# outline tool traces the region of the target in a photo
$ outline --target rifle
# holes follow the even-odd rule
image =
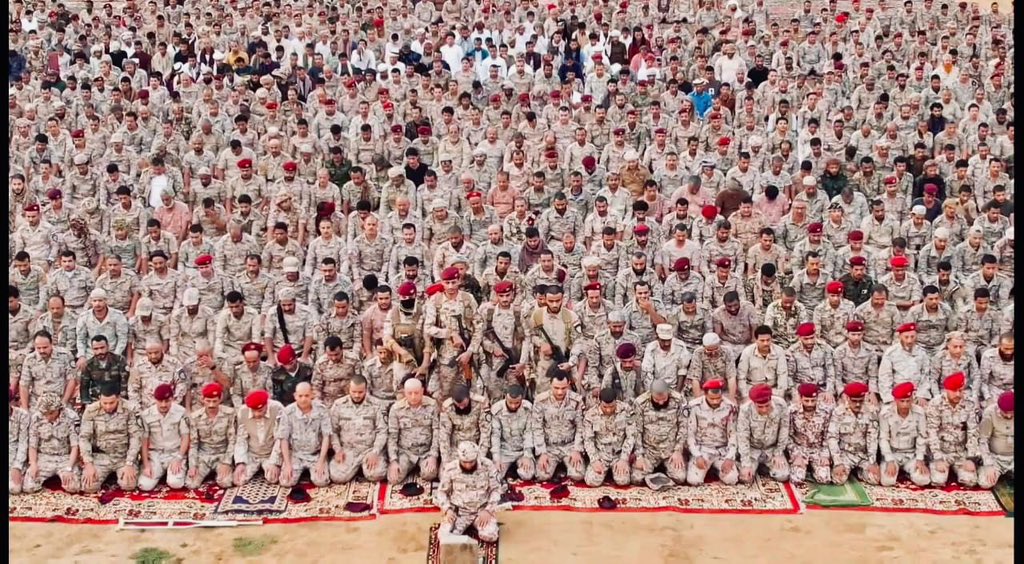
[[[496,376],[499,381],[503,381],[510,367],[520,363],[519,355],[503,343],[494,330],[493,326],[488,325],[486,332],[497,344],[505,356],[505,360],[496,372]],[[532,401],[536,385],[536,380],[532,377],[528,383],[524,373],[520,371],[516,378],[518,383],[526,390],[527,400]]]
[[[464,351],[467,351],[470,344],[470,339],[463,321],[462,315],[454,316],[457,324],[459,336],[464,344]],[[462,365],[462,372],[468,388],[471,384],[473,379],[473,373],[472,368],[469,363]]]
[[[562,364],[568,362],[568,358],[560,346],[555,345],[553,341],[542,324],[537,326],[537,327],[551,349],[551,357],[556,365]]]

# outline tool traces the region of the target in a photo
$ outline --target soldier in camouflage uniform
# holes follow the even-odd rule
[[[241,293],[237,291],[232,291],[225,296],[226,304],[225,308],[217,314],[216,321],[214,347],[214,356],[232,359],[241,355],[243,345],[252,342],[260,342],[262,334],[260,313],[255,309],[248,307]]]
[[[986,350],[981,356],[980,370],[981,390],[981,399],[984,405],[990,405],[1003,393],[1014,388],[1014,336],[1012,332],[1007,332],[1000,336],[997,348]]]
[[[708,472],[713,466],[724,485],[736,485],[739,476],[736,461],[737,444],[736,431],[736,405],[722,396],[726,384],[718,379],[707,381],[702,387],[703,395],[690,401],[687,407],[689,411],[687,426],[687,445],[692,457],[688,463],[686,481],[690,486],[702,485]]]
[[[832,481],[836,484],[845,484],[853,471],[858,469],[858,478],[867,484],[876,485],[880,482],[880,472],[876,462],[878,447],[878,420],[876,411],[865,408],[864,401],[868,391],[867,383],[853,382],[844,387],[845,402],[838,402],[830,418],[827,433],[827,441],[833,464],[832,473]]]
[[[735,404],[737,384],[736,360],[728,350],[722,346],[721,338],[715,333],[709,332],[702,337],[701,345],[695,349],[689,365],[687,377],[688,387],[683,390],[685,396],[692,398],[700,397],[703,393],[702,387],[708,381],[714,379],[725,379],[729,397]]]
[[[551,385],[550,375],[552,366],[564,371],[571,370],[580,363],[582,327],[579,317],[575,312],[563,307],[563,292],[560,286],[552,285],[545,288],[543,296],[543,305],[531,309],[525,316],[525,325],[531,345],[529,351],[531,376],[536,380],[534,404],[538,404],[539,395],[549,389]],[[558,365],[553,357],[554,347],[558,347],[567,359]],[[613,315],[609,314],[609,326],[614,338]],[[625,319],[621,318],[619,327],[625,327]],[[582,467],[580,470],[582,480]],[[545,332],[551,343],[545,336]]]
[[[796,342],[796,330],[799,325],[810,321],[810,312],[804,304],[798,301],[796,291],[788,286],[782,289],[781,297],[767,306],[764,318],[764,324],[771,328],[773,341],[785,350]]]
[[[62,488],[68,493],[77,493],[80,488],[80,477],[77,465],[79,452],[79,415],[65,406],[60,396],[48,394],[41,397],[36,405],[37,413],[33,414],[29,427],[28,440],[28,464],[24,477],[23,493],[34,493],[40,491],[44,482],[53,476],[60,476]]]
[[[441,402],[450,396],[453,389],[458,383],[467,383],[463,372],[469,365],[473,355],[472,333],[477,309],[477,302],[469,293],[459,289],[459,270],[455,267],[448,267],[440,274],[445,290],[429,299],[426,306],[423,323],[425,336],[441,341],[437,351],[437,371],[428,382],[428,387]]]
[[[846,342],[836,347],[833,356],[835,363],[837,392],[850,382],[858,381],[868,383],[870,392],[869,401],[874,404],[878,404],[878,359],[881,353],[874,345],[864,342],[864,322],[857,320],[852,320],[846,324]]]
[[[186,373],[177,361],[165,355],[163,344],[157,341],[151,340],[145,344],[146,357],[137,360],[129,378],[128,387],[128,399],[144,411],[155,404],[154,395],[155,390],[161,383],[169,383],[173,388],[175,403],[183,403],[188,386]]]
[[[1013,391],[1003,392],[997,399],[996,403],[985,408],[982,414],[979,426],[979,448],[983,466],[978,471],[978,483],[980,487],[987,489],[994,487],[1003,476],[1014,476],[1014,422],[1015,400]]]
[[[514,285],[508,281],[501,281],[494,286],[495,302],[483,304],[477,313],[473,342],[475,356],[485,353],[479,357],[487,360],[481,362],[481,377],[483,381],[483,388],[492,402],[498,401],[503,397],[508,386],[516,384],[519,376],[524,373],[525,367],[522,361],[528,353],[522,320],[513,306]],[[498,379],[498,371],[507,360],[513,362],[502,375],[502,379]],[[505,350],[510,350],[513,354],[511,361],[506,355]]]
[[[948,481],[950,469],[955,471],[958,483],[966,487],[974,487],[977,483],[977,468],[975,460],[979,457],[978,409],[976,403],[965,396],[966,377],[962,372],[945,377],[942,384],[943,392],[929,402],[926,411],[928,441],[931,458],[930,469],[932,486],[945,487]]]
[[[601,388],[609,388],[615,390],[623,401],[631,402],[649,388],[649,382],[645,382],[641,368],[641,363],[637,357],[637,348],[632,342],[623,342],[616,347],[615,354],[616,359],[611,370],[604,373],[601,383]]]
[[[25,358],[17,384],[20,388],[20,399],[21,407],[26,410],[43,396],[49,394],[57,395],[65,404],[71,400],[75,384],[75,376],[70,355],[63,349],[57,349],[53,346],[52,337],[48,332],[40,331],[33,338],[33,350]]]
[[[280,454],[280,442],[276,437],[277,426],[284,407],[281,403],[272,399],[267,390],[254,390],[245,397],[245,406],[238,406],[236,418],[236,441],[233,447],[235,467],[232,482],[237,486],[242,486],[251,480],[262,468],[264,480],[271,485],[279,482],[281,461]]]
[[[924,405],[938,393],[938,381],[932,377],[931,366],[932,362],[925,350],[916,344],[916,324],[908,323],[897,327],[898,342],[889,347],[882,355],[878,370],[878,390],[883,404],[892,402],[891,390],[898,378],[913,382],[918,393],[918,404]]]
[[[583,480],[588,486],[597,487],[603,485],[610,470],[614,484],[624,487],[630,483],[630,461],[635,442],[635,428],[632,421],[632,400],[620,401],[617,392],[613,388],[605,387],[600,392],[599,399],[600,403],[588,409],[583,416],[582,436],[585,450],[589,460]]]
[[[664,467],[664,471],[671,480],[680,485],[684,483],[686,478],[686,463],[685,454],[688,414],[684,412],[684,398],[679,392],[672,390],[664,380],[653,380],[649,391],[641,395],[635,400],[633,408],[635,432],[635,457],[631,471],[631,481],[633,485],[641,485],[645,483],[645,478]]]
[[[242,347],[241,361],[233,364],[226,375],[231,385],[227,395],[223,398],[222,403],[236,408],[241,406],[245,397],[253,390],[260,390],[273,391],[272,368],[265,362],[261,361],[261,355],[265,349],[258,343],[248,343]]]
[[[647,344],[641,368],[644,385],[644,389],[649,389],[652,382],[657,379],[665,380],[673,390],[682,391],[687,377],[687,369],[691,361],[691,356],[685,344],[680,340],[674,337],[674,328],[668,323],[658,324],[655,330],[657,341]]]
[[[790,471],[790,481],[799,485],[805,481],[808,465],[812,469],[814,481],[820,484],[826,484],[830,481],[831,473],[830,456],[826,439],[826,434],[832,410],[829,406],[818,404],[819,389],[816,384],[806,383],[797,387],[799,402],[789,407],[790,429],[790,440],[787,449]]]
[[[531,423],[534,451],[537,457],[537,464],[535,476],[536,481],[547,481],[554,475],[559,465],[564,464],[569,479],[580,482],[584,478],[583,439],[583,399],[577,394],[570,391],[570,379],[568,373],[560,369],[552,370],[549,390],[538,394],[534,402]]]
[[[333,432],[331,418],[328,408],[320,402],[314,402],[312,387],[307,383],[299,383],[295,391],[295,402],[285,407],[279,418],[275,435],[280,442],[281,465],[280,482],[281,486],[289,488],[297,484],[304,471],[308,470],[312,483],[319,487],[327,486],[330,482],[328,455]]]
[[[13,388],[9,388],[9,471],[9,494],[18,494],[22,492],[24,483],[24,473],[27,468],[27,462],[31,416],[28,411],[15,405],[17,398]]]
[[[963,372],[967,378],[967,391],[969,399],[977,403],[980,397],[981,380],[979,367],[975,356],[971,355],[967,352],[967,342],[964,334],[958,331],[953,331],[944,335],[945,345],[943,350],[932,356],[932,362],[929,377],[939,383],[945,376],[958,372]]]
[[[895,402],[883,406],[879,415],[879,443],[882,459],[880,471],[880,483],[884,486],[895,486],[901,469],[918,486],[923,487],[929,485],[931,481],[929,469],[925,459],[928,439],[925,409],[914,402],[914,383],[904,382],[893,387],[892,394]]]
[[[826,284],[826,299],[814,307],[811,315],[812,321],[819,331],[819,337],[832,348],[838,347],[846,341],[846,325],[854,319],[855,304],[843,297],[844,286],[841,282],[833,281]]]
[[[459,535],[464,534],[470,526],[474,527],[480,540],[484,542],[498,542],[498,523],[496,515],[497,506],[501,499],[501,489],[494,463],[482,456],[477,445],[468,441],[459,444],[456,451],[457,458],[446,464],[441,472],[441,482],[437,491],[436,504],[441,509],[443,516],[442,530]]]
[[[137,301],[135,315],[128,319],[129,328],[128,355],[129,364],[135,366],[140,360],[141,354],[145,349],[147,341],[158,341],[166,351],[169,339],[169,326],[166,316],[155,312],[152,300],[148,298],[142,298]]]
[[[681,297],[681,304],[669,321],[676,325],[677,336],[688,346],[694,349],[700,346],[703,335],[712,331],[712,319],[711,312],[698,303],[696,292],[684,292]]]
[[[532,403],[524,399],[524,389],[516,383],[508,387],[504,399],[495,402],[491,407],[491,458],[495,464],[499,478],[505,477],[514,465],[516,475],[522,480],[530,480],[534,477],[536,466],[533,450],[533,435],[531,429]]]
[[[438,404],[434,399],[423,395],[423,384],[417,379],[407,379],[403,388],[403,398],[395,402],[388,415],[388,443],[387,448],[389,464],[387,476],[389,484],[398,484],[404,482],[413,468],[419,468],[419,479],[430,482],[437,477],[438,469],[439,431]]]
[[[203,482],[211,472],[215,472],[216,484],[224,490],[232,486],[232,458],[236,440],[235,410],[221,404],[225,392],[220,383],[212,382],[202,388],[203,406],[193,411],[190,416],[190,435],[188,459],[188,471],[186,475],[186,487],[192,490],[200,488]]]
[[[388,438],[385,414],[381,401],[369,394],[367,381],[361,376],[353,376],[349,386],[349,392],[346,396],[336,399],[330,409],[332,428],[331,442],[334,455],[329,464],[329,473],[332,483],[343,484],[352,481],[360,470],[366,479],[373,482],[378,482],[384,479],[387,471],[385,456]]]
[[[286,345],[276,352],[277,367],[272,370],[271,377],[272,390],[266,390],[272,392],[272,398],[284,405],[290,405],[294,400],[294,392],[297,385],[302,382],[312,382],[313,374],[313,367],[299,361],[294,349],[291,345]]]
[[[491,420],[490,405],[485,397],[471,394],[466,385],[456,385],[451,396],[443,402],[439,415],[439,449],[442,466],[446,465],[452,458],[455,445],[468,441],[478,445],[483,452],[490,452],[491,428]]]
[[[415,283],[405,282],[397,290],[399,297],[398,307],[392,307],[386,314],[382,331],[382,343],[393,355],[391,364],[396,384],[404,380],[408,374],[415,372],[416,376],[426,383],[428,371],[432,359],[434,339],[425,338],[422,322],[425,308],[425,304],[416,298],[417,290]]]
[[[333,336],[327,338],[324,343],[324,355],[314,364],[311,384],[316,398],[326,406],[333,405],[334,401],[348,393],[349,382],[354,375],[361,375],[362,365],[357,355],[351,351],[345,351],[340,338]]]
[[[785,454],[790,438],[790,419],[788,405],[783,397],[773,397],[772,387],[763,383],[752,387],[748,394],[750,401],[740,407],[736,423],[737,448],[740,462],[739,481],[745,484],[752,483],[762,465],[767,466],[772,479],[782,482],[789,478],[789,467]]]
[[[798,342],[789,347],[787,354],[788,371],[791,387],[789,398],[797,398],[796,387],[802,383],[809,382],[817,384],[820,389],[825,391],[826,397],[834,399],[836,388],[834,352],[830,346],[819,341],[816,335],[818,328],[812,323],[804,323],[797,327],[797,336]]]
[[[216,312],[206,304],[200,305],[199,291],[194,288],[188,288],[183,292],[181,307],[175,309],[170,316],[169,338],[170,342],[169,353],[176,358],[180,359],[191,358],[195,355],[198,341],[212,342],[216,333]]]
[[[143,491],[153,491],[165,474],[167,484],[172,490],[184,487],[190,434],[188,413],[182,405],[174,399],[174,386],[164,383],[157,386],[153,393],[155,404],[143,410],[139,416],[142,433],[141,473],[139,477],[139,489]]]
[[[81,405],[86,406],[99,400],[100,389],[105,382],[117,383],[121,398],[127,399],[129,377],[129,372],[125,358],[110,352],[106,337],[102,335],[97,335],[91,338],[91,349],[93,356],[87,362],[80,376],[79,388]]]
[[[88,405],[84,410],[79,435],[79,453],[83,460],[82,488],[85,493],[97,493],[110,475],[116,473],[118,486],[125,491],[135,490],[138,474],[137,463],[141,446],[141,428],[138,421],[138,411],[135,405],[119,397],[119,385],[109,381],[101,387],[99,400]]]
[[[930,356],[934,356],[943,346],[947,334],[955,329],[956,319],[950,306],[942,302],[942,298],[938,288],[933,285],[926,285],[922,291],[924,297],[923,302],[912,306],[904,317],[904,321],[914,323],[917,327],[917,344]]]

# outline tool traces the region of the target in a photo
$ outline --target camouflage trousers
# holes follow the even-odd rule
[[[452,509],[456,514],[456,520],[451,524],[450,533],[458,535],[463,535],[470,526],[475,526],[476,521],[480,514],[480,510],[472,510],[453,507]],[[492,516],[489,525],[482,527],[477,527],[477,535],[481,541],[488,542],[497,542],[499,534],[498,523],[496,516]]]
[[[628,461],[622,461],[615,457],[611,462],[607,462],[608,459],[591,461],[587,466],[584,476],[584,482],[591,487],[598,487],[604,484],[609,473],[612,475],[612,481],[619,486],[626,486],[630,484],[630,479],[631,475]],[[603,464],[603,471],[597,467],[598,463]]]
[[[633,485],[646,485],[645,479],[649,475],[657,472],[659,467],[663,466],[667,476],[677,484],[682,485],[686,480],[687,467],[685,458],[684,456],[682,468],[675,469],[669,464],[671,455],[663,457],[653,453],[647,453],[641,456],[637,456],[632,466],[631,473],[631,481]]]
[[[417,455],[404,451],[400,451],[396,461],[399,467],[399,474],[396,480],[391,483],[399,484],[405,481],[411,471],[415,468],[419,470],[419,477],[423,480],[429,482],[437,478],[438,472],[440,467],[440,463],[434,464],[433,472],[424,472],[424,463],[429,459],[433,458],[435,462],[438,462],[436,458],[426,454],[421,455]]]
[[[40,491],[44,482],[54,476],[60,475],[62,479],[68,477],[69,487],[64,488],[67,493],[76,493],[81,489],[80,472],[76,467],[69,472],[67,471],[70,463],[70,455],[51,455],[39,453],[37,460],[38,476],[34,479],[27,470],[24,474],[22,493],[34,493]]]
[[[830,482],[831,472],[830,456],[827,448],[815,449],[791,445],[788,448],[789,459],[790,481],[798,484],[805,483],[808,467],[812,469],[814,481],[820,484],[826,484]]]
[[[83,486],[82,491],[86,493],[97,493],[103,484],[111,474],[116,474],[117,483],[120,488],[125,491],[130,491],[136,489],[137,483],[137,479],[129,480],[125,477],[124,472],[125,467],[124,460],[124,456],[113,456],[106,454],[94,454],[93,464],[96,472],[96,481],[92,486],[88,487]]]
[[[883,461],[880,467],[880,485],[889,487],[895,486],[899,476],[900,471],[904,472],[914,484],[920,487],[924,487],[930,484],[931,480],[929,470],[919,471],[917,465],[916,452],[893,452],[893,460],[887,461]],[[897,470],[895,475],[890,478],[887,471],[891,466],[895,466]]]
[[[991,464],[985,463],[978,472],[978,485],[985,489],[989,489],[995,486],[1001,477],[1006,474],[1013,475],[1014,471],[1014,456],[1008,456],[992,455]]]
[[[503,457],[503,460],[497,461],[496,465],[498,470],[499,479],[503,478],[512,464],[515,464],[516,472],[521,480],[532,480],[536,472],[536,463],[535,459],[522,453],[521,455],[511,455],[507,457]]]
[[[280,467],[280,461],[279,457],[267,456],[260,456],[249,453],[248,460],[245,464],[245,472],[241,482],[234,485],[240,486],[251,481],[261,469],[264,474],[264,480],[271,484],[277,483],[279,479],[270,480],[268,477],[268,470],[272,467]]]
[[[197,458],[197,463],[193,469],[196,471],[195,478],[188,477],[190,472],[186,474],[186,488],[194,490],[200,488],[210,473],[215,472],[215,477],[217,485],[224,489],[232,487],[233,483],[232,466],[229,464],[221,464],[222,455],[218,454],[206,454],[200,453]]]
[[[702,453],[703,458],[709,462],[707,466],[703,469],[699,468],[696,463],[698,457],[692,455],[687,467],[687,473],[686,480],[689,485],[694,486],[698,486],[703,484],[710,469],[714,468],[721,482],[726,485],[735,485],[738,480],[738,467],[734,459],[724,457],[724,450],[713,449]],[[732,468],[727,471],[723,470],[723,466],[726,461],[733,461]]]
[[[311,482],[318,487],[324,487],[330,484],[330,476],[329,469],[325,469],[323,473],[317,472],[317,465],[319,456],[318,452],[314,454],[291,452],[291,464],[292,470],[290,479],[284,480],[283,474],[279,484],[284,487],[291,487],[297,484],[303,472],[307,470],[309,471]]]
[[[780,482],[788,481],[790,472],[788,461],[781,454],[777,459],[770,451],[751,449],[749,458],[741,461],[740,467],[739,480],[742,483],[749,484],[753,482],[759,470],[762,466],[767,467],[771,479]]]
[[[184,485],[187,472],[186,464],[183,462],[180,472],[171,472],[170,467],[178,455],[178,451],[166,452],[149,451],[151,474],[150,478],[141,473],[139,474],[138,485],[139,489],[143,491],[151,491],[155,489],[161,479],[166,475],[166,482],[169,488],[174,489],[181,489]]]
[[[870,485],[878,485],[880,482],[880,474],[878,465],[874,462],[874,457],[859,453],[843,453],[838,457],[833,459],[832,478],[832,482],[838,485],[845,484],[852,473],[856,470],[858,478],[862,481]]]
[[[373,471],[369,469],[366,461],[369,451],[344,450],[344,460],[339,463],[332,457],[329,463],[329,473],[330,481],[336,484],[344,484],[352,481],[361,469],[363,475],[368,481],[379,482],[385,478],[388,466],[385,455],[380,455],[377,467]]]
[[[949,473],[951,469],[955,472],[959,484],[966,487],[973,487],[978,484],[978,479],[976,467],[968,467],[967,463],[971,461],[965,457],[957,457],[956,461],[952,463],[943,463],[939,461],[932,461],[929,467],[931,476],[931,482],[933,486],[941,487],[947,484],[949,477]]]
[[[434,372],[429,379],[427,389],[431,396],[440,403],[443,403],[445,399],[451,397],[454,387],[459,384],[465,384],[466,381],[462,371],[462,366],[456,360],[440,358]]]
[[[497,372],[503,364],[503,360],[493,359],[491,363],[481,362],[478,381],[480,382],[479,388],[483,388],[478,393],[483,392],[492,404],[504,398],[506,392],[509,386],[519,383],[513,378],[509,377],[507,372],[503,378],[498,379]]]
[[[553,448],[549,446],[547,453],[537,456],[538,461],[535,472],[535,481],[547,481],[553,476],[559,464],[565,465],[568,478],[577,482],[584,480],[584,465],[578,468],[574,467],[570,462],[571,454],[571,445],[569,446]],[[551,461],[550,467],[545,470],[539,464],[541,457],[546,455]]]

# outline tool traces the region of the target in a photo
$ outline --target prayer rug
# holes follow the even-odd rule
[[[1008,480],[1004,479],[997,484],[993,491],[997,500],[1003,508],[1008,517],[1014,517],[1014,484],[1013,480]]]
[[[799,507],[796,498],[788,486],[771,480],[758,478],[753,485],[726,486],[718,482],[709,482],[699,487],[676,486],[654,491],[646,487],[629,487],[603,486],[595,488],[565,482],[570,491],[569,496],[563,499],[553,500],[549,494],[554,485],[544,483],[524,482],[513,483],[525,501],[511,503],[513,511],[558,511],[601,512],[605,511],[636,512],[727,513],[798,513]],[[424,494],[411,498],[400,495],[398,487],[386,486],[382,487],[381,514],[440,511],[433,505],[432,484],[419,483],[426,489]],[[617,509],[607,510],[598,507],[598,500],[606,495],[616,501]]]
[[[803,497],[804,504],[825,508],[836,507],[859,507],[870,506],[872,502],[861,484],[855,480],[849,480],[846,484],[838,485],[809,483],[801,487],[793,486],[799,491],[806,492]]]
[[[440,564],[441,560],[440,547],[440,542],[438,536],[439,524],[435,524],[431,526],[429,533],[428,547],[426,560],[427,564]],[[497,564],[498,560],[498,549],[499,542],[491,543],[485,543],[476,539],[479,544],[478,555],[483,558],[479,561],[485,564]]]
[[[801,503],[814,510],[841,509],[861,511],[920,513],[950,515],[1001,516],[1006,515],[993,493],[989,491],[975,488],[969,489],[952,484],[942,488],[922,488],[907,482],[900,482],[894,487],[876,486],[861,483],[860,485],[871,505],[858,506],[848,505],[823,505],[812,503],[808,500],[814,486],[804,485],[793,487]]]
[[[288,505],[288,499],[289,489],[276,485],[269,484],[262,480],[256,480],[239,487],[232,487],[225,492],[216,509],[217,513],[281,513],[285,511]]]
[[[235,510],[229,513],[217,511],[221,506],[230,507],[237,499],[222,503],[226,493],[214,484],[208,484],[198,491],[172,490],[162,485],[152,492],[135,492],[127,493],[114,489],[101,494],[69,494],[60,489],[58,480],[55,485],[47,487],[37,494],[9,496],[9,521],[17,521],[116,524],[119,519],[141,519],[232,520],[258,518],[267,523],[281,523],[311,521],[350,521],[375,519],[378,512],[379,486],[375,483],[360,482],[317,488],[307,483],[298,486],[309,494],[310,500],[302,503],[286,503],[281,512]],[[287,501],[289,489],[282,489],[278,495]],[[270,501],[248,498],[246,494],[249,501]]]

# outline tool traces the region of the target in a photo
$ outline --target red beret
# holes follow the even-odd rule
[[[722,118],[722,114],[720,112],[714,111],[709,114],[709,119],[720,119]]]
[[[40,206],[36,203],[31,203],[24,206],[24,211],[27,212],[39,212],[40,210]]]
[[[705,219],[712,220],[717,216],[718,210],[716,206],[712,205],[705,205],[701,210],[701,214]]]
[[[417,129],[417,134],[423,136],[430,136],[432,133],[432,129],[428,126],[419,126]]]
[[[894,256],[890,261],[890,265],[894,268],[907,268],[909,265],[909,259],[905,256]]]
[[[524,92],[519,94],[518,99],[521,102],[528,102],[530,101],[530,97],[529,93]]]
[[[892,394],[895,399],[907,399],[911,397],[916,389],[912,382],[904,382],[894,386],[892,390]]]
[[[650,232],[650,227],[645,224],[637,224],[633,230],[634,234],[641,235],[646,234]]]
[[[732,140],[728,137],[723,137],[718,140],[717,146],[722,147],[726,147],[730,145],[731,141]]]
[[[561,96],[560,91],[557,90],[553,91],[549,94],[550,99],[551,98],[561,98]]]
[[[848,235],[848,241],[864,241],[864,233],[859,230],[852,230]]]
[[[997,398],[997,405],[999,410],[1005,413],[1014,413],[1015,404],[1014,391],[1005,391]]]
[[[846,324],[846,330],[849,332],[864,332],[864,326],[863,322],[859,321],[851,321]]]
[[[443,291],[444,289],[443,284],[437,283],[426,288],[425,292],[428,297],[435,295]]]
[[[208,254],[204,254],[197,257],[194,262],[195,266],[207,266],[213,264],[213,256]]]
[[[267,405],[269,398],[269,393],[264,390],[255,390],[250,392],[245,399],[245,403],[251,410],[257,410],[262,408]]]
[[[384,28],[385,26],[385,20],[382,18],[375,18],[373,21],[373,26],[376,28]]]
[[[601,291],[602,287],[599,282],[593,282],[584,286],[583,289],[585,291]]]
[[[417,292],[417,288],[414,282],[405,282],[398,287],[397,292],[400,297],[404,298],[408,298],[415,297]]]
[[[847,384],[844,389],[844,394],[851,398],[858,399],[863,398],[869,390],[868,386],[861,382],[854,381]]]
[[[296,353],[292,345],[288,344],[279,349],[276,355],[276,358],[279,364],[288,364],[296,359]]]
[[[631,109],[627,110],[627,115],[638,115],[638,113],[636,109]]]
[[[558,154],[557,152],[552,150],[553,151],[547,151],[544,156],[549,159],[556,159],[558,158]]]
[[[441,279],[444,281],[452,281],[457,280],[459,276],[459,272],[457,268],[453,266],[444,269],[441,274]]]
[[[247,169],[252,168],[252,160],[250,159],[242,159],[237,162],[237,164],[238,168],[243,169]]]
[[[673,270],[678,272],[681,271],[689,270],[691,266],[690,261],[688,258],[683,257],[676,260],[673,265]]]
[[[322,202],[322,206],[318,206],[317,216],[321,217],[329,217],[334,214],[336,210],[336,206],[334,202],[328,201],[326,202]]]
[[[172,398],[173,396],[174,388],[172,384],[166,383],[161,383],[155,388],[153,395],[154,399],[160,401],[164,401]]]
[[[797,326],[796,332],[797,337],[809,337],[815,335],[816,326],[812,323],[802,323]]]
[[[356,81],[353,79],[347,79],[344,84],[347,88],[351,88],[356,86]],[[326,103],[330,103],[329,99]]]
[[[390,92],[388,88],[384,87],[378,89],[378,94],[381,95],[389,95]]]
[[[596,165],[596,159],[592,156],[587,156],[583,157],[582,161],[582,165],[586,168],[594,168]]]
[[[756,385],[751,388],[748,394],[751,401],[756,404],[763,404],[771,402],[773,392],[771,386],[762,383]]]
[[[297,164],[293,161],[288,161],[283,164],[283,170],[289,172],[296,172],[298,167],[297,168]]]
[[[849,262],[851,266],[866,266],[867,262],[866,258],[863,256],[852,256]]]
[[[220,398],[223,392],[223,387],[218,382],[212,382],[205,385],[202,389],[201,393],[204,398]]]
[[[580,100],[584,103],[588,103],[593,101],[593,96],[588,94],[587,95],[583,95]]]
[[[923,191],[925,194],[936,195],[938,192],[938,186],[934,184],[929,184],[924,185]]]
[[[723,381],[718,379],[712,379],[705,382],[702,386],[703,391],[722,390],[724,386]]]
[[[385,110],[394,109],[394,103],[391,101],[386,101],[382,103],[382,109]]]
[[[635,357],[637,350],[636,346],[632,343],[628,342],[624,342],[617,346],[615,353],[617,358],[621,360],[629,359]]]
[[[843,24],[848,20],[848,16],[845,14],[841,13],[836,16],[835,20],[837,24]]]
[[[888,176],[882,181],[886,185],[894,185],[898,183],[898,179],[894,176]]]
[[[47,199],[54,200],[62,198],[63,194],[62,190],[56,188],[52,188],[46,192]]]
[[[250,342],[243,345],[241,350],[243,353],[247,352],[254,351],[262,353],[263,347],[261,344],[254,342]]]
[[[722,257],[716,261],[716,266],[720,268],[731,269],[731,259],[726,257]]]
[[[951,391],[958,391],[964,388],[966,382],[966,378],[964,372],[958,372],[946,377],[943,381],[943,389]]]
[[[85,138],[85,131],[81,129],[77,129],[71,132],[71,137],[75,139]]]
[[[842,294],[844,290],[843,283],[838,281],[833,281],[826,284],[826,289],[827,293],[832,294]]]
[[[148,99],[150,96],[150,92],[146,89],[142,89],[144,90],[140,90],[137,94],[137,97],[141,99]]]
[[[667,130],[666,129],[662,127],[663,128],[656,128],[654,132],[657,135],[663,135],[667,134]]]
[[[498,294],[502,294],[511,292],[514,287],[513,282],[505,280],[497,283],[494,287],[494,291]]]
[[[279,106],[276,102],[270,102],[266,103],[265,108],[268,110],[276,110],[280,107]]]
[[[613,129],[613,134],[617,135],[621,135],[625,134],[625,128],[619,128]]]
[[[823,224],[818,222],[808,224],[807,230],[809,234],[821,234],[823,231]]]
[[[599,53],[596,53],[591,56],[592,61],[598,62],[603,61],[603,54]],[[595,14],[595,18],[600,15],[603,15],[599,13]]]
[[[391,132],[396,133],[402,133],[404,130],[403,126],[399,124],[396,124],[391,127]]]
[[[471,191],[466,194],[466,198],[467,200],[475,197],[482,198],[483,196],[482,192],[476,191]]]
[[[917,331],[916,323],[904,323],[897,328],[897,333],[903,334],[904,332]]]
[[[819,392],[819,388],[816,384],[812,383],[803,383],[798,386],[797,390],[800,397],[808,398],[817,396]]]

